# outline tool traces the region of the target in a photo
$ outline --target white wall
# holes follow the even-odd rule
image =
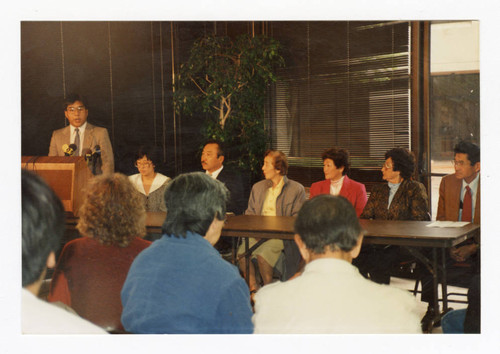
[[[431,23],[431,73],[448,72],[473,71],[479,71],[479,21],[459,21],[461,22]]]

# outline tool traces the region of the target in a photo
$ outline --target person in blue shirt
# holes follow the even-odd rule
[[[162,238],[156,241],[147,249],[139,254],[131,266],[121,293],[123,308],[121,320],[126,331],[133,333],[150,334],[226,334],[231,333],[248,334],[253,332],[252,313],[248,287],[235,266],[224,260],[213,246],[219,239],[225,218],[228,190],[222,183],[201,172],[178,175],[167,187],[165,193],[166,219],[162,227]]]

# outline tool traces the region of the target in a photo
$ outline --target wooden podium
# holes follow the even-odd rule
[[[57,156],[22,156],[22,168],[33,172],[43,178],[59,197],[63,204],[65,211],[72,216],[78,217],[79,209],[83,202],[83,194],[92,175],[85,161],[85,158],[81,156],[55,157]]]

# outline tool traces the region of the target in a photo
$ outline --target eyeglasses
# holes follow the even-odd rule
[[[153,164],[150,162],[141,162],[137,163],[136,161],[135,166],[138,168],[145,167],[149,167]]]
[[[85,106],[80,106],[78,107],[71,107],[67,108],[67,111],[71,113],[80,112],[84,111],[86,109]]]
[[[466,163],[466,161],[458,160],[460,161],[452,160],[451,161],[452,165],[457,166],[464,166]]]
[[[393,165],[391,164],[385,163],[383,166],[383,168],[389,169],[393,168]]]

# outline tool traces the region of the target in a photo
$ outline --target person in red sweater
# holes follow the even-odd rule
[[[325,176],[325,180],[313,183],[310,189],[310,199],[317,195],[324,194],[339,195],[344,197],[349,200],[354,207],[359,218],[367,202],[367,195],[365,185],[349,178],[346,174],[348,173],[350,165],[349,158],[349,151],[342,149],[331,148],[325,151],[322,155],[323,165],[323,169]]]
[[[120,320],[122,309],[120,292],[132,263],[136,256],[152,243],[142,239],[146,232],[145,222],[146,214],[144,204],[125,175],[115,173],[94,178],[90,183],[80,213],[80,219],[76,227],[84,237],[73,240],[66,244],[60,256],[52,279],[50,292],[48,298],[50,302],[61,302],[72,308],[82,317],[113,333],[125,332]]]

